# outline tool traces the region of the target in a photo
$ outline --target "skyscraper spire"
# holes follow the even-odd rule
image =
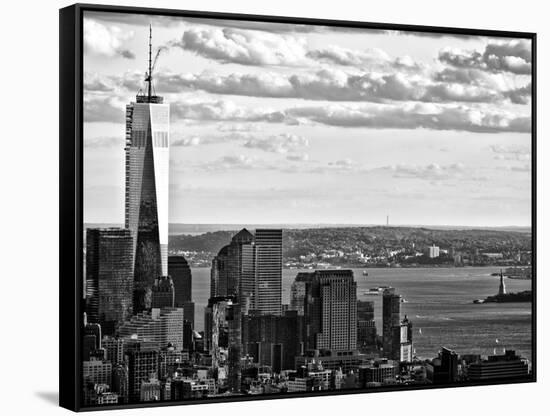
[[[148,82],[148,99],[149,103],[151,101],[152,91],[152,24],[150,23],[149,44],[149,59],[148,72],[146,78],[146,82]]]

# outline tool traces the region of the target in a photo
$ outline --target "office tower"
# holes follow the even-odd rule
[[[175,301],[175,291],[173,282],[170,276],[161,276],[156,278],[152,287],[151,304],[151,308],[173,308]]]
[[[184,302],[183,306],[184,314],[184,319],[191,324],[191,327],[194,328],[195,316],[195,303],[193,302]]]
[[[243,229],[233,237],[230,243],[222,248],[212,262],[211,275],[211,297],[228,296],[237,296],[242,312],[246,314],[251,310],[259,311],[259,313],[281,315],[282,269],[282,229],[258,229],[253,236],[248,230]]]
[[[370,301],[357,301],[357,345],[359,350],[366,353],[373,352],[377,350],[377,332],[374,317],[374,302]]]
[[[183,343],[183,326],[184,320],[182,308],[154,308],[150,311],[144,311],[134,316],[129,320],[119,327],[118,336],[129,338],[136,335],[141,339],[157,342],[160,347],[165,346],[170,343],[181,350]]]
[[[183,342],[182,349],[187,352],[192,353],[195,351],[194,338],[194,334],[193,327],[192,323],[184,319],[183,336]],[[185,313],[184,311],[184,315],[185,317]]]
[[[241,306],[241,311],[246,314],[250,307],[252,299],[254,296],[256,285],[254,273],[254,237],[247,229],[243,229],[233,237],[230,245],[229,252],[230,260],[229,258],[230,271],[228,281],[237,286],[238,301]]]
[[[400,314],[401,296],[395,292],[395,288],[389,288],[384,290],[383,295],[383,344],[384,356],[389,359],[395,360],[399,360],[400,356],[400,320],[401,322]]]
[[[406,315],[400,324],[400,342],[399,357],[399,361],[404,362],[412,362],[413,356],[413,350],[412,327],[412,322],[409,321]]]
[[[309,273],[299,273],[297,278],[306,280],[306,294],[305,313],[308,337],[307,336],[307,349],[326,349],[334,351],[355,351],[357,344],[357,307],[356,284],[352,270],[319,270]]]
[[[253,296],[255,287],[254,278],[253,250],[254,244],[254,237],[247,229],[241,229],[232,239],[230,243],[222,248],[212,262],[211,277],[211,297],[230,296],[238,296],[239,301],[244,301],[244,297]]]
[[[295,357],[303,354],[305,333],[304,316],[298,315],[297,311],[287,311],[283,316],[271,315],[251,314],[243,317],[242,332],[243,355],[247,355],[251,356],[254,362],[260,365],[265,365],[271,367],[273,371],[278,372],[282,370],[287,370],[294,369],[295,365]]]
[[[191,323],[192,327],[194,327],[195,304],[192,301],[192,277],[191,270],[187,261],[183,256],[170,256],[168,259],[168,266],[169,274],[172,279],[175,293],[174,304],[175,307],[180,307],[184,309],[184,319]]]
[[[124,338],[114,337],[108,337],[103,340],[103,347],[106,351],[107,360],[111,361],[113,366],[121,363],[124,361],[124,345],[125,341]]]
[[[99,384],[105,384],[110,386],[111,384],[112,367],[111,362],[98,359],[92,357],[89,361],[83,361],[82,365],[83,377],[84,383]]]
[[[458,381],[458,357],[457,353],[447,348],[442,347],[437,358],[433,359],[432,362],[427,364],[426,369],[426,376],[429,381],[434,384],[449,384]]]
[[[489,356],[486,360],[482,360],[470,364],[467,369],[468,379],[472,381],[505,380],[527,378],[529,374],[528,364],[512,350],[506,350],[503,355],[497,355]]]
[[[128,385],[128,368],[126,363],[114,365],[112,372],[112,385],[111,390],[118,394],[119,399],[119,403],[128,403],[129,394]]]
[[[306,290],[306,281],[299,274],[295,279],[291,286],[291,291],[290,304],[289,309],[292,310],[297,311],[299,315],[304,315],[305,300]]]
[[[134,286],[132,249],[133,239],[129,230],[118,228],[88,228],[86,234],[86,308],[87,318],[90,323],[99,323],[105,335],[112,335],[118,326],[132,315],[132,294]]]
[[[85,334],[83,335],[82,348],[82,360],[86,361],[89,360],[93,353],[97,348],[96,335]]]
[[[147,91],[138,93],[136,101],[126,105],[125,190],[125,227],[130,230],[133,237],[134,283],[134,312],[138,313],[150,307],[150,293],[155,277],[168,275],[168,183],[169,161],[169,105],[163,102],[163,97],[153,94],[151,58],[149,61],[149,70],[146,76]],[[150,32],[149,47],[149,57],[151,57],[151,34]]]
[[[228,251],[229,246],[227,245],[222,247],[212,261],[211,269],[210,286],[210,297],[227,296],[228,289],[227,285]]]
[[[182,307],[185,302],[192,302],[192,276],[190,267],[185,257],[179,255],[177,256],[169,256],[168,261],[168,273],[172,279],[174,285],[175,295],[175,306]]]
[[[241,317],[240,306],[237,301],[237,297],[217,297],[209,299],[208,305],[205,311],[205,323],[207,342],[212,358],[212,368],[217,369],[227,366],[227,382],[229,390],[236,393],[241,391],[241,346],[242,342],[241,331]],[[223,352],[227,350],[227,355]]]
[[[263,314],[281,315],[282,291],[282,229],[256,229],[255,234],[255,290],[251,304],[251,308],[258,311]]]
[[[160,348],[159,357],[159,371],[158,378],[161,380],[165,380],[174,376],[174,374],[178,368],[183,364],[184,358],[184,354],[173,346],[171,345]]]
[[[145,342],[138,340],[133,340],[127,344],[128,366],[128,383],[129,397],[131,402],[140,401],[141,391],[141,381],[148,380],[156,378],[158,371],[158,354],[159,356],[158,344],[151,342]]]

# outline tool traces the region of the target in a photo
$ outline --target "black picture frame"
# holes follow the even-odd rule
[[[76,4],[59,10],[59,87],[60,100],[59,111],[59,196],[59,317],[59,402],[60,406],[75,411],[102,410],[245,401],[351,394],[406,390],[435,389],[481,385],[510,384],[536,382],[537,378],[537,247],[537,197],[536,193],[537,171],[537,66],[536,33],[429,26],[320,19],[301,17],[271,16],[153,8],[83,4]],[[532,156],[531,160],[532,182],[531,186],[532,204],[532,287],[533,291],[532,312],[532,376],[527,379],[502,381],[430,386],[382,387],[372,390],[360,389],[303,393],[279,393],[275,395],[220,397],[208,399],[85,407],[81,406],[81,380],[80,323],[83,307],[82,300],[83,249],[82,245],[83,229],[83,41],[83,15],[84,11],[158,15],[292,24],[333,26],[355,28],[409,31],[428,33],[467,35],[529,39],[532,43],[532,77],[531,136]]]

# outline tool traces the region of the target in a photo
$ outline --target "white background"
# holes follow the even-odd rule
[[[58,18],[58,9],[71,3],[59,1],[11,1],[2,4],[0,78],[1,129],[0,134],[1,203],[0,250],[0,349],[1,414],[8,415],[17,413],[47,415],[69,413],[57,406],[58,364]],[[538,213],[538,370],[539,383],[533,384],[436,390],[236,403],[120,411],[116,414],[144,414],[172,415],[199,411],[203,416],[224,413],[250,413],[266,415],[303,413],[334,414],[355,412],[363,414],[456,415],[545,413],[549,391],[548,330],[544,330],[549,307],[543,304],[545,289],[545,242],[550,234],[541,216],[549,193],[542,190],[549,169],[544,167],[543,159],[550,159],[545,144],[545,116],[548,112],[546,96],[549,91],[550,13],[544,1],[464,0],[454,2],[413,0],[307,2],[294,0],[259,1],[247,0],[223,1],[219,0],[149,1],[119,1],[124,5],[147,6],[199,10],[412,24],[538,32]]]

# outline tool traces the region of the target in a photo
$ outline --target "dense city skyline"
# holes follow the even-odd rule
[[[517,143],[528,141],[530,125],[528,116],[530,53],[525,42],[450,36],[428,37],[405,33],[331,28],[156,17],[147,25],[139,15],[87,14],[84,23],[85,67],[85,223],[113,223],[118,212],[124,212],[124,225],[85,227],[85,286],[81,324],[81,405],[92,406],[324,391],[472,384],[532,380],[531,353],[524,345],[531,338],[532,252],[530,233],[499,230],[430,230],[401,227],[283,229],[276,226],[172,236],[169,243],[169,224],[182,216],[192,223],[205,218],[275,224],[291,213],[294,224],[304,218],[333,222],[380,214],[376,204],[391,194],[401,199],[392,181],[403,182],[411,192],[427,192],[426,186],[457,185],[451,193],[440,192],[433,198],[416,197],[399,202],[412,218],[436,220],[450,208],[460,223],[475,211],[479,218],[501,218],[511,207],[526,224],[529,198],[521,175],[501,179],[497,172],[504,162],[511,172],[527,176],[531,153]],[[397,135],[418,141],[415,147],[393,136],[376,164],[391,160],[393,164],[376,166],[348,158],[331,160],[342,152],[369,158],[374,145],[356,132]],[[439,152],[468,158],[469,167],[456,159],[419,165],[402,164],[403,160],[420,162],[434,154],[430,134],[459,134],[462,145]],[[175,65],[182,50],[194,75],[170,73],[156,67],[158,56]],[[484,49],[484,53],[441,49],[434,69],[427,64],[443,40]],[[401,46],[391,36],[412,36],[421,44],[413,57],[396,54]],[[148,69],[144,76],[121,71],[121,63],[148,55]],[[506,208],[495,209],[499,192],[514,186],[519,197]],[[359,36],[378,37],[385,49],[358,51]],[[119,158],[118,137],[93,136],[100,132],[115,132],[123,126],[123,158]],[[460,206],[456,203],[481,193],[492,203]],[[161,26],[158,52],[153,51],[152,25]],[[146,51],[135,42],[146,25],[149,40]],[[342,45],[322,47],[321,40],[328,33]],[[478,155],[488,145],[487,136],[500,140],[489,146],[489,157]],[[494,346],[492,354],[485,354],[471,343]],[[106,190],[119,176],[123,192]],[[293,188],[273,188],[282,179],[292,181]],[[329,136],[336,133],[346,136],[336,146]],[[423,355],[416,354],[415,339],[422,339]],[[481,289],[472,300],[464,287]],[[393,272],[375,286],[370,286],[389,270]],[[171,38],[174,31],[185,29],[180,39]],[[310,192],[322,185],[326,196]],[[107,61],[106,73],[94,73]],[[323,67],[312,74],[312,62]],[[498,353],[499,336],[506,341]],[[248,74],[230,72],[245,67]],[[103,170],[94,164],[103,158]]]
[[[359,30],[240,22],[93,13],[85,16],[85,72],[84,169],[86,222],[122,222],[123,212],[115,202],[125,191],[113,178],[123,177],[124,104],[141,86],[149,21],[155,30],[155,47],[167,47],[160,53],[156,86],[172,106],[169,221],[175,223],[339,223],[382,224],[389,213],[394,224],[499,226],[531,224],[530,177],[531,150],[530,117],[530,46],[528,41],[467,36],[427,36],[418,33]]]

